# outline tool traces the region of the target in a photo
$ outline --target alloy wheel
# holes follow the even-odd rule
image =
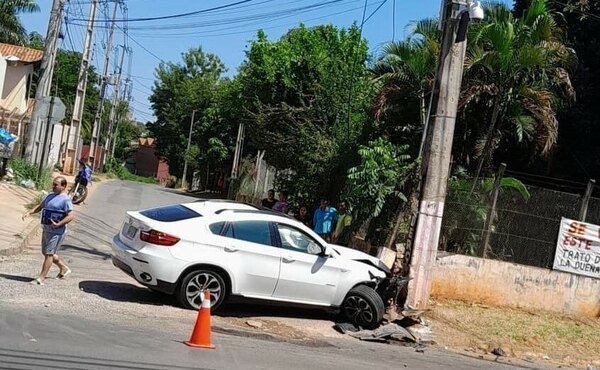
[[[372,323],[375,316],[373,310],[367,301],[359,296],[354,295],[347,297],[344,306],[344,312],[347,318],[351,319],[355,323],[361,326],[366,326]]]
[[[200,272],[191,279],[189,281],[185,290],[186,294],[186,298],[192,307],[196,309],[200,308],[202,300],[202,292],[205,290],[209,290],[210,294],[211,307],[218,301],[222,294],[223,288],[220,282],[214,275],[209,272]]]

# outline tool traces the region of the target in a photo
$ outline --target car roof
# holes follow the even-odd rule
[[[213,214],[217,214],[226,210],[258,210],[259,208],[251,204],[233,201],[232,200],[214,199],[202,199],[191,203],[187,203],[181,204],[184,206],[205,216]]]

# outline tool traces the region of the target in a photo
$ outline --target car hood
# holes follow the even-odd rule
[[[386,274],[390,274],[390,270],[381,260],[366,253],[353,249],[333,244],[328,245],[337,252],[339,256],[345,259],[354,260],[360,262],[366,263],[386,273]]]

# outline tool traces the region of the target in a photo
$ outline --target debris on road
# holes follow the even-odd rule
[[[387,343],[391,339],[393,340],[413,343],[417,343],[417,339],[405,328],[395,323],[391,323],[374,330],[362,330],[353,332],[349,329],[345,333],[355,338],[365,341],[371,341]]]
[[[502,357],[506,356],[506,352],[500,347],[496,347],[490,352],[493,354],[498,356],[502,356]]]
[[[361,330],[361,328],[352,323],[337,323],[332,327],[336,330],[343,334],[352,333],[353,333],[357,332]]]
[[[426,347],[422,345],[418,347],[414,350],[417,352],[422,353],[424,353],[426,349]]]

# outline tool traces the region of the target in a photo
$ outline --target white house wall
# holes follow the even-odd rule
[[[4,83],[7,67],[7,63],[5,59],[0,56],[0,92],[2,92],[3,91]],[[1,95],[0,98],[1,100]]]
[[[0,104],[5,109],[11,111],[15,108],[17,108],[19,115],[25,112],[27,108],[27,78],[33,71],[32,65],[25,65],[21,64],[13,65],[9,62],[7,66],[4,81],[4,85],[2,89],[2,94],[0,98]]]

